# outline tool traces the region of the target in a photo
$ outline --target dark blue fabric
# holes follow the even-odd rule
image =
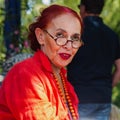
[[[84,32],[82,36],[82,40],[84,41],[85,45],[79,49],[79,50],[71,63],[67,66],[68,72],[68,79],[73,85],[81,103],[107,103],[111,102],[112,82],[112,76],[111,74],[112,70],[112,66],[115,60],[119,58],[120,58],[120,46],[119,42],[118,37],[112,30],[105,25],[100,17],[92,16],[84,18]]]
[[[80,120],[109,120],[110,118],[111,108],[111,104],[79,104],[79,110]]]

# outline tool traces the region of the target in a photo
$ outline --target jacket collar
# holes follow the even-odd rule
[[[38,50],[34,55],[33,57],[36,61],[37,59],[37,62],[41,65],[42,69],[43,69],[51,73],[53,73],[53,72],[50,61],[46,55],[40,50]],[[65,72],[67,71],[63,68],[61,68],[61,72],[67,73]]]

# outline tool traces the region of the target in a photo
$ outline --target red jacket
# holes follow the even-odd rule
[[[44,54],[43,52],[39,51],[37,52],[36,52],[34,56],[16,64],[8,73],[4,80],[1,88],[0,89],[0,120],[70,120],[68,113],[67,108],[65,104],[59,95],[57,86],[56,85],[54,79],[52,75],[52,69],[50,63],[48,59]],[[66,83],[69,89],[69,93],[76,111],[77,114],[77,110],[78,100],[73,88],[70,83],[66,80]],[[64,75],[64,78],[66,78],[66,71],[62,67],[61,71]]]

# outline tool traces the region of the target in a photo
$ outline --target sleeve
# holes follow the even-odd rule
[[[33,73],[32,74],[32,70],[20,69],[14,67],[9,73],[6,77],[6,86],[5,88],[6,98],[8,106],[17,120],[59,120],[58,116],[56,116],[56,107],[51,104],[53,103],[49,102],[45,88],[43,81],[37,76]]]

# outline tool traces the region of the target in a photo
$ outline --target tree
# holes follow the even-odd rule
[[[5,0],[5,14],[4,29],[4,37],[5,45],[7,50],[6,51],[6,56],[7,58],[14,54],[16,54],[18,51],[18,46],[20,34],[20,29],[21,19],[21,15],[20,13],[21,9],[21,5],[20,7],[21,0]]]
[[[103,17],[106,24],[110,27],[118,34],[118,35],[120,39],[120,14],[119,16],[120,10],[120,0],[106,0],[104,8],[102,13],[102,17]]]

